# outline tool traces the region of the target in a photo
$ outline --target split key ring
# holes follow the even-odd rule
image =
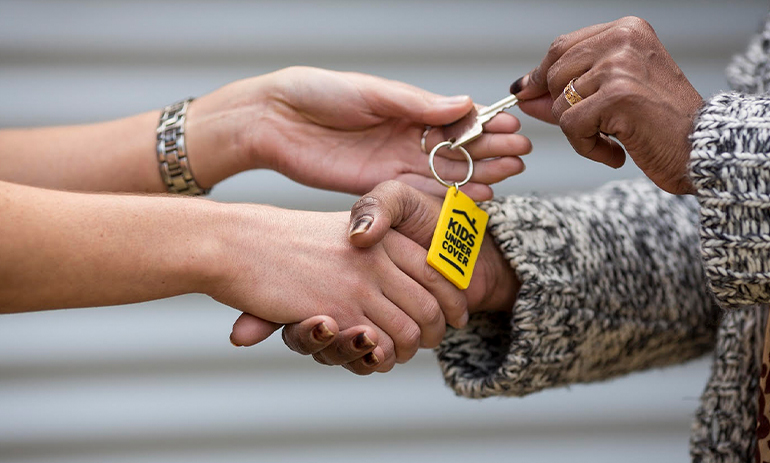
[[[454,186],[459,192],[459,188],[469,182],[473,174],[474,167],[473,166],[473,160],[469,152],[462,146],[457,146],[456,149],[459,149],[465,157],[469,166],[467,175],[463,181],[450,183],[441,178],[435,169],[434,162],[435,155],[440,149],[445,147],[449,148],[453,143],[452,141],[444,141],[434,146],[429,155],[429,166],[433,175],[437,181],[448,188]]]

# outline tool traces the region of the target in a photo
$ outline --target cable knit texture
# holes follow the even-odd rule
[[[759,315],[766,313],[766,307],[744,308],[756,304],[764,305],[770,303],[770,97],[766,95],[748,95],[741,93],[724,93],[715,96],[706,104],[698,118],[692,135],[691,176],[700,204],[701,236],[701,251],[709,286],[720,305],[725,309],[739,312],[726,315],[721,327],[712,374],[703,396],[693,427],[691,449],[695,462],[748,461],[756,444],[756,394],[763,337],[759,328],[764,328]],[[754,80],[756,88],[765,88],[765,68],[757,57],[769,58],[766,52],[767,39],[763,35],[761,39],[753,41],[748,53],[753,59],[737,58],[731,67],[732,80],[736,80],[736,69],[757,73],[752,80],[745,74],[742,86]]]
[[[725,313],[718,331],[712,371],[693,422],[690,443],[692,462],[715,463],[742,463],[751,461],[756,444],[757,405],[759,378],[759,366],[766,308],[742,309]]]
[[[611,184],[594,194],[549,200],[530,197],[509,197],[481,205],[490,213],[490,232],[523,283],[512,315],[482,314],[474,315],[466,329],[450,331],[437,351],[447,381],[458,393],[472,398],[494,395],[524,395],[548,387],[599,380],[645,368],[680,362],[703,354],[713,346],[718,310],[707,292],[697,244],[697,204],[693,199],[669,195],[646,181]]]
[[[698,199],[673,197],[642,181],[612,184],[593,194],[557,199],[526,197],[499,198],[482,205],[490,214],[490,232],[523,284],[511,314],[477,313],[463,330],[450,330],[436,352],[447,383],[460,395],[477,398],[499,395],[521,396],[549,387],[604,379],[636,370],[684,361],[715,347],[713,367],[692,427],[691,454],[694,463],[751,462],[755,451],[759,370],[770,291],[770,94],[770,23],[752,40],[746,53],[735,58],[726,73],[735,93],[723,93],[709,99],[697,119],[692,137],[691,176]]]
[[[753,96],[737,93],[725,93],[713,97],[701,112],[692,135],[691,177],[701,205],[701,230],[702,252],[709,283],[720,304],[726,308],[770,303],[770,188],[770,95]]]

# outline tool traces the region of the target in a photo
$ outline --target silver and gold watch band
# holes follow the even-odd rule
[[[207,195],[210,189],[202,189],[197,183],[192,173],[187,155],[185,141],[185,129],[186,111],[193,98],[189,98],[164,108],[157,130],[157,142],[156,149],[161,178],[167,186],[168,192],[187,195]]]

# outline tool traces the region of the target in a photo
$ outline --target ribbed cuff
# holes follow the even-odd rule
[[[690,173],[700,206],[700,233],[702,257],[710,287],[721,306],[727,308],[770,303],[770,97],[728,93],[723,93],[712,98],[704,108],[697,119],[693,135]]]
[[[610,185],[593,194],[552,200],[529,197],[509,197],[482,204],[490,214],[489,229],[504,256],[515,269],[522,286],[511,314],[483,313],[474,315],[464,330],[450,330],[436,352],[447,383],[460,395],[477,398],[495,395],[525,395],[544,388],[604,379],[653,366],[675,363],[698,356],[712,347],[717,309],[710,300],[699,263],[697,229],[697,206],[694,200],[665,194],[647,181]]]

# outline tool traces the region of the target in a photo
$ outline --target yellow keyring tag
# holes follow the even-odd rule
[[[473,171],[472,159],[465,148],[459,147],[466,157],[469,163],[469,172],[463,182],[452,184],[446,182],[436,173],[433,161],[435,153],[443,147],[452,145],[448,140],[435,146],[430,154],[429,161],[431,170],[438,181],[444,185],[449,187],[444,200],[427,258],[427,263],[435,269],[460,289],[464,290],[469,286],[475,264],[479,255],[488,220],[488,214],[477,206],[472,199],[460,191],[459,187],[469,181]]]

